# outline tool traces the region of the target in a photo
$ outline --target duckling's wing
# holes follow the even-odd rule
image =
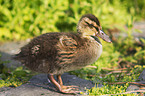
[[[70,37],[66,36],[62,36],[60,39],[60,42],[65,49],[70,49],[71,50],[72,49],[73,50],[77,48],[77,44],[76,40]]]
[[[77,49],[77,47],[78,45],[76,40],[71,37],[69,37],[65,35],[64,34],[61,38],[60,36],[58,47],[58,56],[57,60],[58,58],[58,63],[61,64],[71,64],[72,63],[77,52],[78,47]]]

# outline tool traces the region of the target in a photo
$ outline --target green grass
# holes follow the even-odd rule
[[[143,0],[133,0],[135,1],[127,0],[100,0],[102,1],[94,0],[58,0],[52,0],[54,1],[48,0],[32,0],[34,1],[26,0],[18,0],[20,1],[14,0],[0,0],[0,10],[4,10],[0,12],[0,39],[1,41],[10,40],[21,40],[34,37],[39,35],[43,33],[54,31],[56,32],[65,31],[74,31],[76,30],[76,26],[78,21],[82,15],[87,13],[91,13],[97,16],[101,22],[103,29],[113,28],[122,29],[122,27],[126,24],[128,24],[128,18],[129,20],[132,15],[134,18],[134,20],[141,20],[145,18],[145,1]]]
[[[3,87],[17,87],[27,82],[34,74],[35,73],[33,73],[29,70],[24,69],[23,67],[19,67],[15,69],[8,68],[5,66],[4,66],[3,62],[0,61],[0,79],[1,77],[0,82],[0,88]]]

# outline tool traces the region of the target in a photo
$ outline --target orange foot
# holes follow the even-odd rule
[[[61,88],[60,92],[68,94],[73,94],[80,93],[82,91],[78,91],[78,86],[66,86],[62,85]]]

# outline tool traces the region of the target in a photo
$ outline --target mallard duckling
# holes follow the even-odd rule
[[[110,38],[102,31],[102,28],[98,19],[98,18],[91,14],[87,14],[82,16],[78,23],[77,28],[77,33],[62,33],[64,32],[59,33],[55,32],[43,34],[35,38],[28,44],[21,48],[21,49],[20,53],[15,56],[15,60],[16,59],[22,62],[27,67],[34,71],[45,73],[49,74],[48,77],[51,82],[55,85],[58,90],[59,91],[63,93],[74,93],[79,91],[75,91],[71,90],[73,86],[64,86],[60,75],[66,72],[82,68],[86,66],[87,65],[94,63],[100,56],[102,52],[102,45],[98,38],[99,37],[108,42],[111,42]],[[54,79],[53,75],[57,75],[58,81],[58,82]]]

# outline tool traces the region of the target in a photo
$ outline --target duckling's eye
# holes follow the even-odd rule
[[[103,33],[101,29],[100,31],[102,36],[103,34],[104,36],[104,31]]]

